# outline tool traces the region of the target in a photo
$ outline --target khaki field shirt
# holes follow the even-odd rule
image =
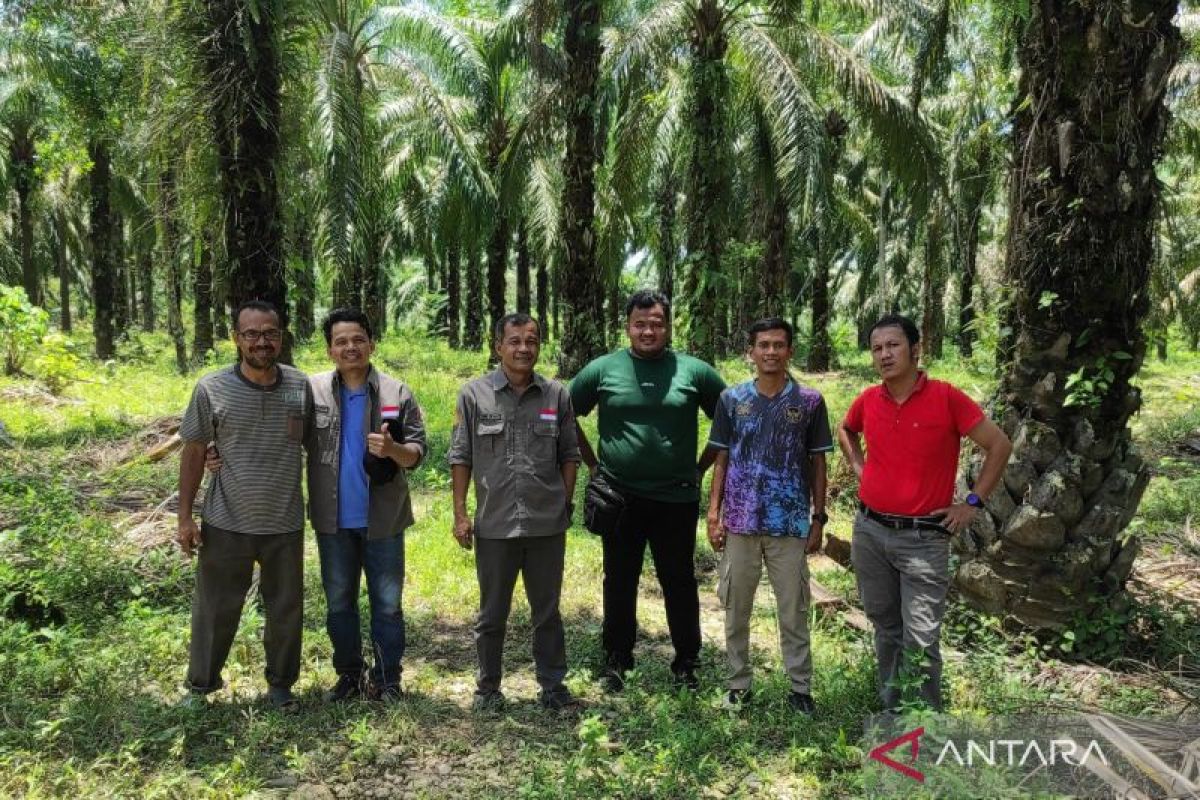
[[[562,478],[561,464],[581,460],[569,391],[561,384],[534,373],[531,384],[520,397],[513,391],[502,368],[465,384],[458,396],[448,461],[452,465],[465,465],[471,467],[476,496],[475,536],[494,539],[559,535],[569,527],[568,499]]]

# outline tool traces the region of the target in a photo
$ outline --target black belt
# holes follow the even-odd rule
[[[942,517],[933,517],[929,516],[915,517],[887,514],[875,511],[860,502],[859,507],[863,514],[874,521],[891,529],[900,530],[910,529],[938,531],[951,536],[951,532],[942,525]]]

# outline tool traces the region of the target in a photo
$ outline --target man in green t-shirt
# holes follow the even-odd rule
[[[638,291],[625,306],[630,347],[591,361],[573,380],[569,389],[576,414],[583,417],[598,407],[599,459],[581,429],[579,433],[581,453],[590,471],[596,469],[626,497],[626,509],[613,533],[603,538],[603,642],[606,684],[613,692],[623,686],[624,674],[634,666],[633,651],[636,638],[636,601],[645,548],[649,544],[664,599],[675,658],[670,667],[680,685],[696,687],[695,667],[701,645],[698,591],[694,568],[695,532],[698,513],[700,477],[717,453],[707,449],[697,465],[698,408],[711,418],[725,384],[719,374],[705,362],[670,349],[670,299],[657,291]]]

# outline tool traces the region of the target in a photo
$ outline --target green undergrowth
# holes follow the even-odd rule
[[[539,710],[529,657],[529,611],[518,588],[506,655],[509,708],[501,714],[472,714],[474,651],[471,627],[478,599],[472,557],[453,543],[445,454],[457,387],[487,366],[484,354],[455,352],[418,334],[402,333],[384,340],[375,359],[409,383],[426,413],[431,453],[414,477],[418,523],[407,533],[406,614],[409,644],[405,665],[406,699],[389,706],[359,702],[333,708],[320,702],[320,692],[334,681],[314,546],[307,546],[301,712],[290,717],[269,712],[262,704],[261,608],[249,603],[225,674],[227,685],[202,712],[177,708],[185,665],[192,569],[168,543],[172,516],[152,517],[174,489],[178,461],[138,458],[161,437],[147,435],[181,412],[197,375],[176,376],[166,338],[142,336],[111,365],[92,365],[57,398],[28,380],[0,378],[0,418],[16,445],[0,456],[0,796],[228,796],[329,790],[341,796],[582,797],[809,796],[858,797],[861,792],[859,738],[863,717],[876,711],[871,640],[836,609],[813,609],[814,693],[820,712],[812,723],[788,714],[771,592],[764,585],[752,623],[757,699],[739,715],[722,710],[723,633],[715,589],[716,558],[698,536],[704,639],[700,692],[676,692],[669,677],[670,644],[658,589],[648,562],[643,585],[639,665],[623,695],[604,696],[594,680],[599,655],[601,560],[599,541],[579,528],[571,529],[562,604],[571,670],[567,683],[590,704],[582,720],[561,719]],[[1108,671],[1083,681],[1069,651],[1006,631],[1001,623],[952,604],[947,626],[947,684],[955,707],[994,713],[1083,702],[1129,713],[1168,711],[1172,696],[1152,679],[1130,681]],[[1196,462],[1176,445],[1197,427],[1193,408],[1175,398],[1200,371],[1200,356],[1181,354],[1165,365],[1149,364],[1141,379],[1148,403],[1135,428],[1155,473],[1136,524],[1155,545],[1185,549],[1183,523],[1195,511]],[[861,387],[873,379],[865,355],[842,354],[842,371],[798,378],[823,390],[835,425]],[[992,382],[973,365],[946,358],[931,369],[984,399]],[[822,565],[815,575],[827,589],[854,601],[854,577],[840,568]],[[847,538],[852,501],[848,492],[835,501],[832,532]],[[309,344],[297,352],[297,365],[309,371],[327,368],[323,347]],[[730,382],[748,377],[749,366],[734,358],[719,365]],[[233,347],[223,343],[207,370],[230,362]],[[1181,622],[1172,633],[1194,646],[1195,632]],[[541,357],[552,375],[553,352]]]

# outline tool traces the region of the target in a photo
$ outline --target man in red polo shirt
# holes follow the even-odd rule
[[[972,525],[975,515],[998,484],[1012,448],[1008,438],[965,393],[946,382],[931,379],[918,368],[920,333],[913,322],[902,315],[887,315],[870,329],[872,363],[884,382],[865,389],[852,404],[838,432],[839,445],[859,478],[860,509],[853,527],[852,560],[864,611],[874,626],[880,696],[885,709],[894,710],[900,705],[902,688],[914,683],[904,678],[911,670],[924,673],[919,680],[921,698],[934,709],[942,709],[941,684],[940,628],[949,581],[949,538]],[[962,502],[953,502],[960,443],[965,434],[987,453],[975,487]]]

